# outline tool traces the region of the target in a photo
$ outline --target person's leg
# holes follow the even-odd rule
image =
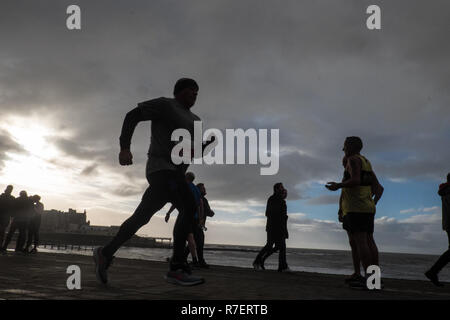
[[[366,272],[368,267],[373,264],[371,254],[368,243],[368,237],[367,232],[363,232],[359,231],[354,233],[353,236],[356,245],[357,251],[364,269],[364,273]]]
[[[373,236],[373,233],[368,233],[368,244],[371,255],[371,259],[374,265],[380,266],[379,265],[379,252]]]
[[[41,221],[41,216],[38,216],[36,219],[35,224],[35,228],[33,238],[34,236],[34,248],[36,251],[39,244],[39,233]]]
[[[274,242],[269,233],[267,233],[267,240],[265,245],[260,251],[255,259],[253,263],[254,266],[255,264],[263,266],[264,264],[265,259],[273,253],[272,249],[274,245]]]
[[[34,237],[34,223],[35,222],[31,221],[28,226],[27,231],[27,241],[24,250],[28,252],[31,245],[33,241]]]
[[[13,219],[12,224],[11,222],[10,228],[7,235],[2,248],[6,250],[17,228],[17,223],[16,219]]]
[[[278,248],[279,252],[279,256],[278,271],[282,271],[288,268],[287,262],[286,259],[286,243],[284,238],[282,239],[278,239],[276,243],[276,248]]]
[[[102,250],[102,254],[106,257],[111,258],[119,248],[137,232],[143,225],[147,224],[153,215],[155,213],[163,207],[168,201],[168,191],[166,187],[167,182],[164,181],[164,174],[159,174],[154,176],[154,179],[151,179],[151,186],[147,188],[140,203],[131,217],[126,220],[121,226],[117,234]]]
[[[200,263],[205,263],[203,251],[204,249],[204,241],[205,237],[204,236],[204,232],[202,228],[200,227],[195,228],[197,229],[196,235],[197,235],[196,239],[197,249],[198,258]]]
[[[450,262],[450,230],[446,230],[449,242],[449,246],[448,250],[443,253],[429,271],[433,274],[436,275]]]
[[[267,247],[261,259],[261,265],[264,266],[264,264],[267,258],[278,251],[279,251],[279,247],[277,243],[272,238],[270,241],[270,244],[268,243]]]
[[[349,232],[347,232],[349,240],[350,248],[351,246],[352,259],[354,270],[354,275],[361,275],[360,264],[361,266],[361,261],[358,253],[358,249],[356,245],[355,241],[351,233]]]
[[[24,249],[24,245],[26,240],[27,226],[27,222],[23,221],[21,221],[18,225],[19,233],[18,238],[16,242],[16,246],[15,251],[20,252],[22,252]]]
[[[3,243],[5,236],[7,226],[6,221],[6,219],[2,220],[4,221],[0,221],[0,248],[4,247],[3,246]]]
[[[194,264],[198,263],[198,254],[196,248],[196,244],[193,233],[189,233],[187,238],[189,250],[190,254],[191,254],[192,260]]]
[[[170,181],[169,190],[170,188],[170,200],[179,212],[173,230],[173,255],[171,260],[170,269],[174,271],[182,267],[185,261],[184,253],[186,241],[188,234],[192,232],[194,221],[194,215],[196,208],[195,199],[187,183],[183,174],[176,172],[175,171],[173,177]]]

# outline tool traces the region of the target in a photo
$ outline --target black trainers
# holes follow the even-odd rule
[[[102,253],[102,251],[103,247],[98,247],[94,249],[93,254],[93,259],[94,257],[96,276],[98,281],[103,284],[107,284],[108,281],[107,272],[108,267],[110,266],[114,257],[110,258],[105,257]]]
[[[437,274],[433,273],[430,269],[429,271],[425,272],[425,275],[435,286],[442,287],[445,285],[439,281]]]
[[[352,274],[352,275],[344,279],[344,282],[347,283],[353,282],[356,281],[363,281],[364,279],[364,277],[359,274]]]
[[[192,286],[201,284],[205,282],[204,278],[196,276],[193,275],[188,273],[184,270],[181,268],[174,271],[170,271],[166,274],[165,278],[168,283],[175,284],[183,286]]]
[[[210,267],[204,260],[202,262],[201,260],[198,264],[198,267],[201,268],[205,269],[209,269]]]

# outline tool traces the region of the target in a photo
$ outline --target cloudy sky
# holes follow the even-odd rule
[[[195,78],[200,86],[199,97],[192,111],[200,116],[206,128],[280,129],[280,170],[276,176],[260,176],[260,165],[195,165],[190,168],[197,174],[197,182],[204,182],[216,216],[208,221],[207,243],[264,245],[265,204],[275,182],[283,182],[289,191],[289,247],[348,249],[346,236],[337,220],[337,194],[324,189],[324,183],[342,179],[342,145],[346,136],[359,135],[364,142],[363,154],[369,158],[386,192],[377,209],[375,236],[381,251],[439,253],[447,247],[446,237],[441,228],[441,203],[436,189],[449,171],[450,105],[450,44],[448,40],[450,3],[446,1],[369,1],[355,0],[283,1],[163,0],[141,1],[76,1],[81,9],[81,30],[66,29],[66,8],[75,1],[34,1],[3,0],[0,8],[0,184],[14,184],[16,196],[20,190],[41,194],[46,208],[87,210],[89,220],[96,225],[118,225],[132,213],[147,185],[144,174],[151,124],[142,122],[136,129],[132,144],[135,165],[122,168],[118,163],[118,139],[124,115],[142,101],[161,96],[170,97],[174,82],[183,75]],[[167,206],[138,232],[152,236],[171,236],[173,222],[167,224],[162,220]],[[366,9],[371,3],[381,6],[382,30],[371,31],[366,28]]]

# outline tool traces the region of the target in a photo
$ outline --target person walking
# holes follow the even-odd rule
[[[254,270],[265,270],[264,263],[267,258],[276,251],[279,251],[278,272],[290,272],[286,259],[286,244],[285,242],[288,238],[287,221],[288,219],[286,202],[287,192],[282,183],[276,183],[273,187],[274,191],[273,195],[270,196],[267,203],[266,212],[267,222],[266,224],[267,240],[266,244],[258,254],[253,263]]]
[[[425,274],[425,275],[434,285],[439,286],[443,286],[438,277],[439,272],[450,262],[450,173],[448,173],[447,178],[447,182],[440,185],[439,187],[438,194],[441,198],[442,202],[442,226],[443,230],[447,233],[449,244],[448,250],[443,253],[436,262]]]

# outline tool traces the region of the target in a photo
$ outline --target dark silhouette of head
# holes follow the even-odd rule
[[[11,194],[13,189],[13,186],[12,185],[8,185],[5,190],[6,195],[7,194]]]
[[[34,202],[39,202],[41,198],[39,195],[33,195],[32,198]]]
[[[206,191],[205,187],[203,183],[199,183],[196,185],[200,192],[202,196],[206,195],[207,194]]]
[[[348,157],[357,154],[359,154],[363,147],[363,144],[361,138],[355,136],[351,136],[346,138],[344,144],[343,150],[346,156]]]
[[[187,172],[185,175],[187,182],[192,183],[195,179],[195,174],[192,172]]]
[[[176,100],[180,103],[185,107],[189,109],[195,104],[199,89],[199,87],[196,81],[192,79],[188,78],[181,78],[175,84],[173,93]]]
[[[28,197],[27,192],[23,190],[21,191],[20,191],[19,195],[21,198],[25,198]]]
[[[277,182],[279,183],[274,184],[273,188],[274,190],[274,194],[278,195],[284,199],[287,197],[287,190],[286,190],[281,182]]]

